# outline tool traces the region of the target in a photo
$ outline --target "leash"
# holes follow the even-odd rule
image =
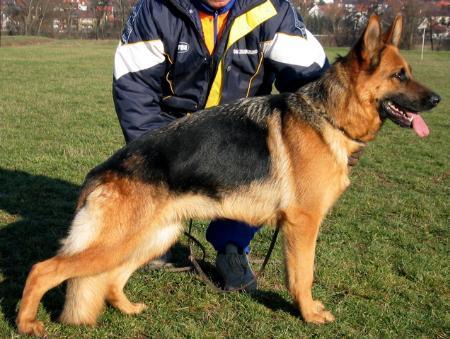
[[[236,288],[233,288],[229,290],[225,290],[215,285],[211,280],[205,273],[198,262],[195,256],[193,251],[192,244],[195,243],[202,251],[202,260],[204,260],[206,256],[206,251],[204,247],[192,234],[192,226],[193,222],[190,218],[188,232],[183,233],[188,237],[189,241],[189,260],[197,272],[199,276],[204,283],[209,287],[216,292],[221,293],[226,293],[245,290],[244,289],[257,281],[263,274],[266,266],[269,261],[275,245],[279,232],[279,226],[274,230],[272,237],[269,247],[268,251],[260,268],[258,272],[254,276],[254,278],[244,285]]]

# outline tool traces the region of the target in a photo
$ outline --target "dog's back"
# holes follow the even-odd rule
[[[101,181],[103,176],[113,173],[118,176],[132,178],[145,184],[166,186],[173,193],[201,193],[218,198],[220,194],[235,189],[239,186],[263,179],[269,175],[271,164],[268,142],[269,127],[267,119],[272,115],[280,112],[276,107],[271,108],[269,104],[270,97],[263,97],[255,99],[239,101],[235,103],[206,110],[184,118],[156,131],[149,132],[125,146],[105,162],[90,172],[86,181],[90,186],[93,181]]]

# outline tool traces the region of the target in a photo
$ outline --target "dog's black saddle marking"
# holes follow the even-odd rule
[[[127,145],[116,153],[109,159],[91,172],[90,176],[96,176],[105,171],[111,171],[121,175],[131,177],[147,183],[168,185],[171,191],[179,193],[202,193],[212,197],[218,198],[220,192],[225,192],[268,176],[270,169],[270,157],[267,141],[268,132],[267,125],[249,117],[241,105],[228,105],[220,108],[197,113],[156,131],[147,133]],[[231,114],[223,114],[225,109],[229,109]]]

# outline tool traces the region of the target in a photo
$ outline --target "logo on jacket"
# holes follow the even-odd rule
[[[185,42],[180,42],[178,45],[177,52],[180,53],[185,53],[189,51],[189,44]]]
[[[258,53],[258,50],[254,49],[255,50],[243,49],[233,49],[233,54],[238,55],[253,55]]]

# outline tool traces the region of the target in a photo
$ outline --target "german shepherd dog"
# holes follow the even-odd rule
[[[252,225],[260,225],[272,221],[280,226],[284,236],[284,250],[287,269],[287,286],[305,321],[320,324],[333,321],[334,317],[312,294],[313,273],[316,241],[322,220],[337,199],[349,185],[349,158],[374,138],[385,120],[389,119],[402,127],[411,127],[421,137],[428,135],[428,128],[418,112],[431,109],[439,103],[440,97],[413,79],[410,67],[399,52],[398,46],[402,29],[402,17],[397,17],[388,31],[382,35],[379,19],[372,15],[361,38],[345,57],[340,57],[322,77],[292,93],[245,99],[187,116],[160,130],[146,134],[121,149],[89,173],[80,194],[71,228],[57,255],[34,265],[26,281],[16,323],[20,333],[43,335],[44,327],[36,318],[39,302],[47,291],[67,280],[67,293],[61,321],[72,324],[94,324],[106,301],[126,314],[137,314],[146,308],[144,304],[130,302],[123,292],[124,285],[137,268],[164,253],[173,245],[182,231],[185,219],[226,218],[243,221]]]

